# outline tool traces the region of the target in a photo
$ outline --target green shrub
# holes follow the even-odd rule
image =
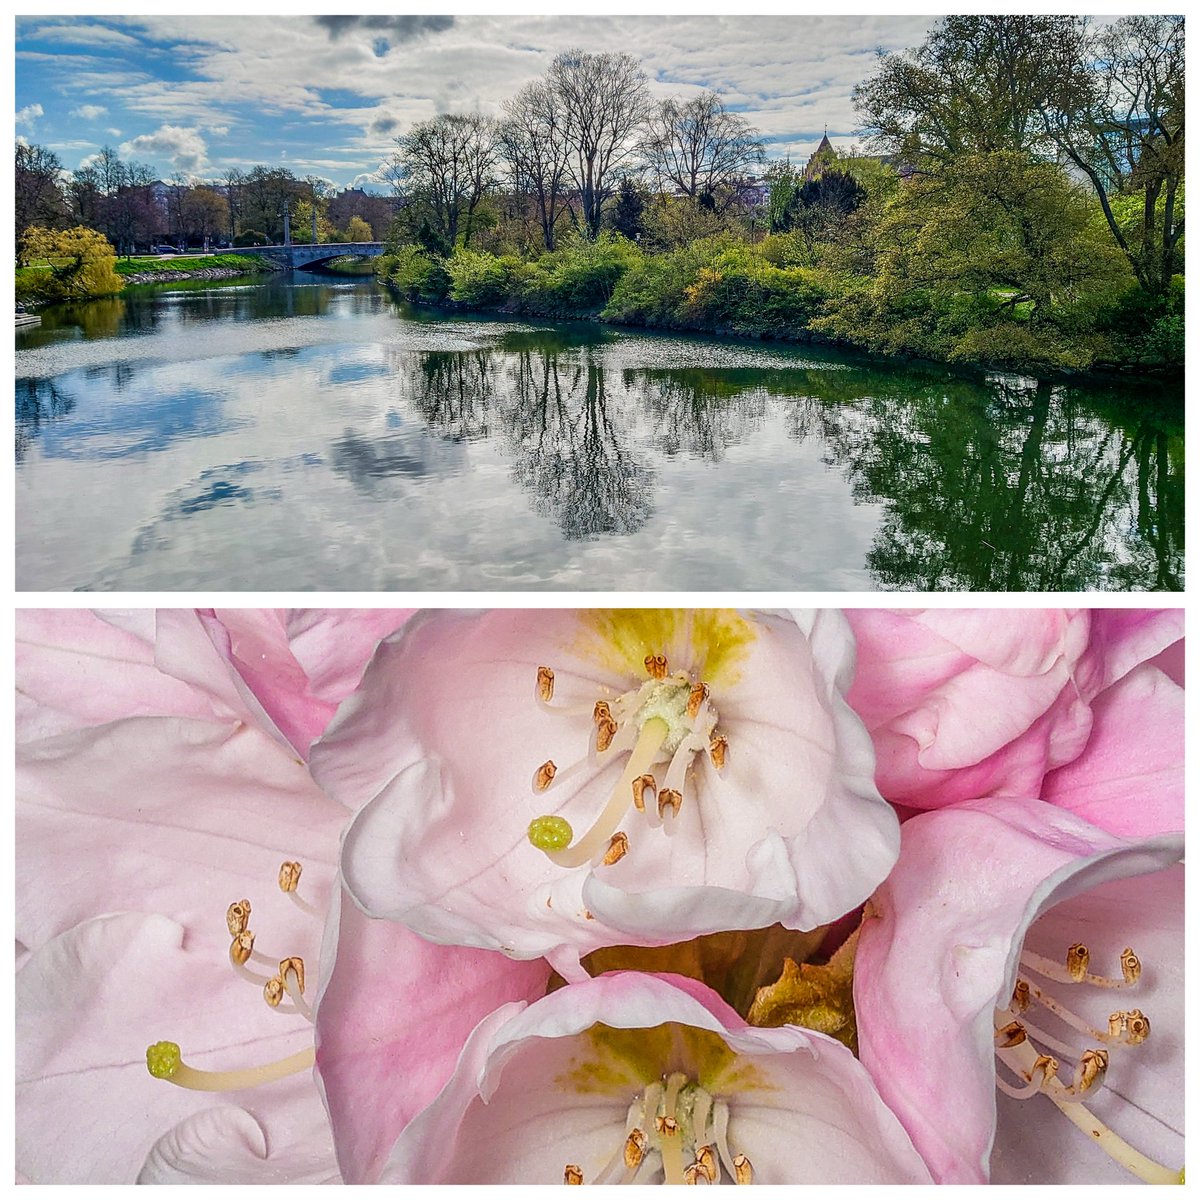
[[[703,239],[668,253],[642,256],[619,280],[603,313],[604,317],[630,324],[642,324],[654,327],[679,327],[682,322],[680,312],[685,290],[695,279],[702,268],[711,264],[720,253],[734,245],[733,238],[723,234],[713,238]]]
[[[452,299],[475,307],[492,308],[509,305],[520,293],[522,276],[527,273],[526,266],[514,255],[497,256],[487,253],[458,248],[445,265],[450,279],[450,295]]]
[[[246,230],[234,237],[232,243],[235,247],[258,246],[271,245],[271,240],[265,233],[255,230]]]
[[[398,247],[394,254],[381,256],[380,264],[385,273],[382,277],[405,298],[411,301],[421,300],[436,303],[446,298],[450,285],[450,278],[444,261],[429,254],[412,245]]]
[[[779,337],[797,337],[807,332],[813,319],[820,314],[830,290],[828,282],[818,271],[805,268],[781,268],[767,262],[750,247],[735,247],[723,252],[708,266],[701,269],[692,283],[685,288],[680,313],[689,323],[701,328],[760,334]]]
[[[68,230],[52,230],[39,227],[29,227],[23,232],[21,249],[23,261],[44,262],[44,267],[31,268],[46,277],[44,282],[28,277],[25,285],[31,293],[29,298],[48,301],[86,298],[116,294],[125,285],[114,269],[116,256],[112,246],[102,234],[85,226],[78,226]]]
[[[582,238],[571,239],[552,252],[545,253],[522,275],[519,299],[523,311],[558,317],[594,317],[607,307],[620,278],[643,259],[641,253],[635,245],[619,235],[604,233],[593,242]]]

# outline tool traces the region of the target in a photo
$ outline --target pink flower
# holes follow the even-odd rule
[[[221,618],[180,611],[107,620],[73,612],[23,614],[18,676],[24,707],[17,769],[17,1168],[34,1182],[311,1182],[337,1180],[340,1160],[352,1177],[369,1174],[405,1119],[445,1083],[468,1031],[498,1002],[542,993],[549,970],[543,963],[513,963],[492,953],[430,946],[399,926],[368,923],[353,911],[333,915],[321,961],[322,912],[329,907],[345,810],[323,795],[276,728],[314,726],[314,697],[332,697],[354,685],[372,643],[371,620],[332,615],[224,614]],[[245,1072],[226,1095],[169,1087],[147,1074],[146,1044],[177,1041],[187,1070]],[[313,1074],[313,1028],[291,998],[274,1008],[264,1002],[262,982],[275,973],[294,988],[307,975],[299,1002],[306,1008],[319,991],[317,1040],[332,1131]],[[251,898],[252,958],[234,965],[226,907]],[[284,893],[276,880],[281,861],[304,863],[299,888]],[[380,1069],[389,1074],[387,1096],[376,1086]],[[288,1070],[270,1083],[273,1062]],[[391,1077],[403,1059],[405,1083]],[[280,969],[294,955],[305,966]]]
[[[714,931],[765,927],[814,928],[860,904],[894,861],[897,821],[872,784],[870,740],[842,697],[854,647],[839,613],[782,615],[676,610],[424,613],[386,641],[312,754],[313,774],[332,796],[359,812],[346,833],[341,867],[351,893],[369,914],[396,919],[433,941],[495,948],[518,959],[545,956],[567,977],[580,977],[579,955],[608,944],[662,945]]]
[[[1183,1003],[1181,834],[1127,841],[1106,833],[1070,813],[1039,801],[1004,798],[971,802],[914,817],[903,826],[900,862],[867,906],[855,960],[854,992],[861,1060],[940,1182],[1018,1181],[1094,1182],[1177,1179],[1182,1162]]]
[[[376,1182],[388,1153],[407,1122],[434,1097],[450,1077],[469,1034],[499,1003],[534,1000],[545,993],[551,971],[545,961],[514,962],[495,952],[430,944],[396,922],[369,919],[344,898],[329,914],[321,963],[321,985],[316,1007],[317,1076],[329,1115],[339,1167],[346,1183]]]
[[[167,610],[151,611],[19,610],[16,648],[18,741],[134,716],[174,716],[223,719],[232,717],[260,725],[305,756],[313,739],[326,727],[338,704],[356,685],[379,639],[398,628],[413,610]]]
[[[858,642],[858,667],[849,699],[870,730],[877,750],[877,784],[891,802],[917,808],[931,808],[988,795],[1039,795],[1045,774],[1076,759],[1088,743],[1094,718],[1093,701],[1137,666],[1182,637],[1182,612],[1165,610],[870,610],[847,611]]]
[[[565,987],[530,1006],[506,1004],[481,1023],[468,1041],[453,1076],[439,1096],[400,1135],[381,1178],[390,1183],[514,1183],[719,1182],[804,1183],[929,1182],[928,1171],[892,1113],[880,1101],[864,1069],[843,1045],[821,1034],[792,1027],[752,1029],[703,985],[679,977],[620,972]]]

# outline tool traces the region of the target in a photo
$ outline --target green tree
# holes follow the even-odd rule
[[[353,243],[368,242],[373,240],[371,227],[366,220],[359,216],[352,216],[348,222],[342,238],[346,242]]]
[[[870,283],[836,302],[830,314],[814,323],[817,327],[880,350],[1001,363],[1088,366],[1095,349],[1085,341],[1106,301],[1131,284],[1127,266],[1094,221],[1086,193],[1072,185],[1058,167],[1012,151],[965,155],[948,162],[938,174],[916,179],[896,193],[875,230],[875,274]]]
[[[610,216],[611,225],[614,231],[633,241],[637,241],[644,231],[643,214],[646,204],[646,198],[630,176],[624,176],[619,186]]]
[[[79,299],[112,294],[122,289],[123,281],[115,270],[116,254],[111,244],[97,231],[81,226],[65,230],[52,230],[34,226],[24,232],[24,256],[27,261],[44,259],[49,267],[50,285],[45,290],[44,299]]]
[[[855,88],[854,101],[863,126],[877,148],[913,166],[931,170],[963,154],[1000,151],[1033,152],[1048,145],[1043,112],[1062,85],[1063,64],[1073,60],[1086,28],[1082,17],[1011,15],[947,16],[933,28],[925,42],[915,49],[881,56],[876,74]]]
[[[1073,63],[1061,65],[1060,87],[1044,106],[1045,126],[1057,147],[1091,182],[1113,239],[1127,257],[1141,287],[1153,297],[1166,293],[1173,275],[1182,269],[1185,102],[1184,17],[1137,16],[1122,18],[1077,44]],[[1139,221],[1123,224],[1113,197],[1138,197]]]

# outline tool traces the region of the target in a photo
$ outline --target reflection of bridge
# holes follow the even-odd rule
[[[279,265],[290,269],[308,267],[339,257],[378,257],[383,251],[383,242],[357,242],[336,244],[302,244],[292,243],[280,245],[240,248],[237,253],[261,255],[268,258]]]

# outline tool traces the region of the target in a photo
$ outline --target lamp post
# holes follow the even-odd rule
[[[290,200],[285,199],[283,207],[284,233],[284,246],[291,246],[290,215]]]

